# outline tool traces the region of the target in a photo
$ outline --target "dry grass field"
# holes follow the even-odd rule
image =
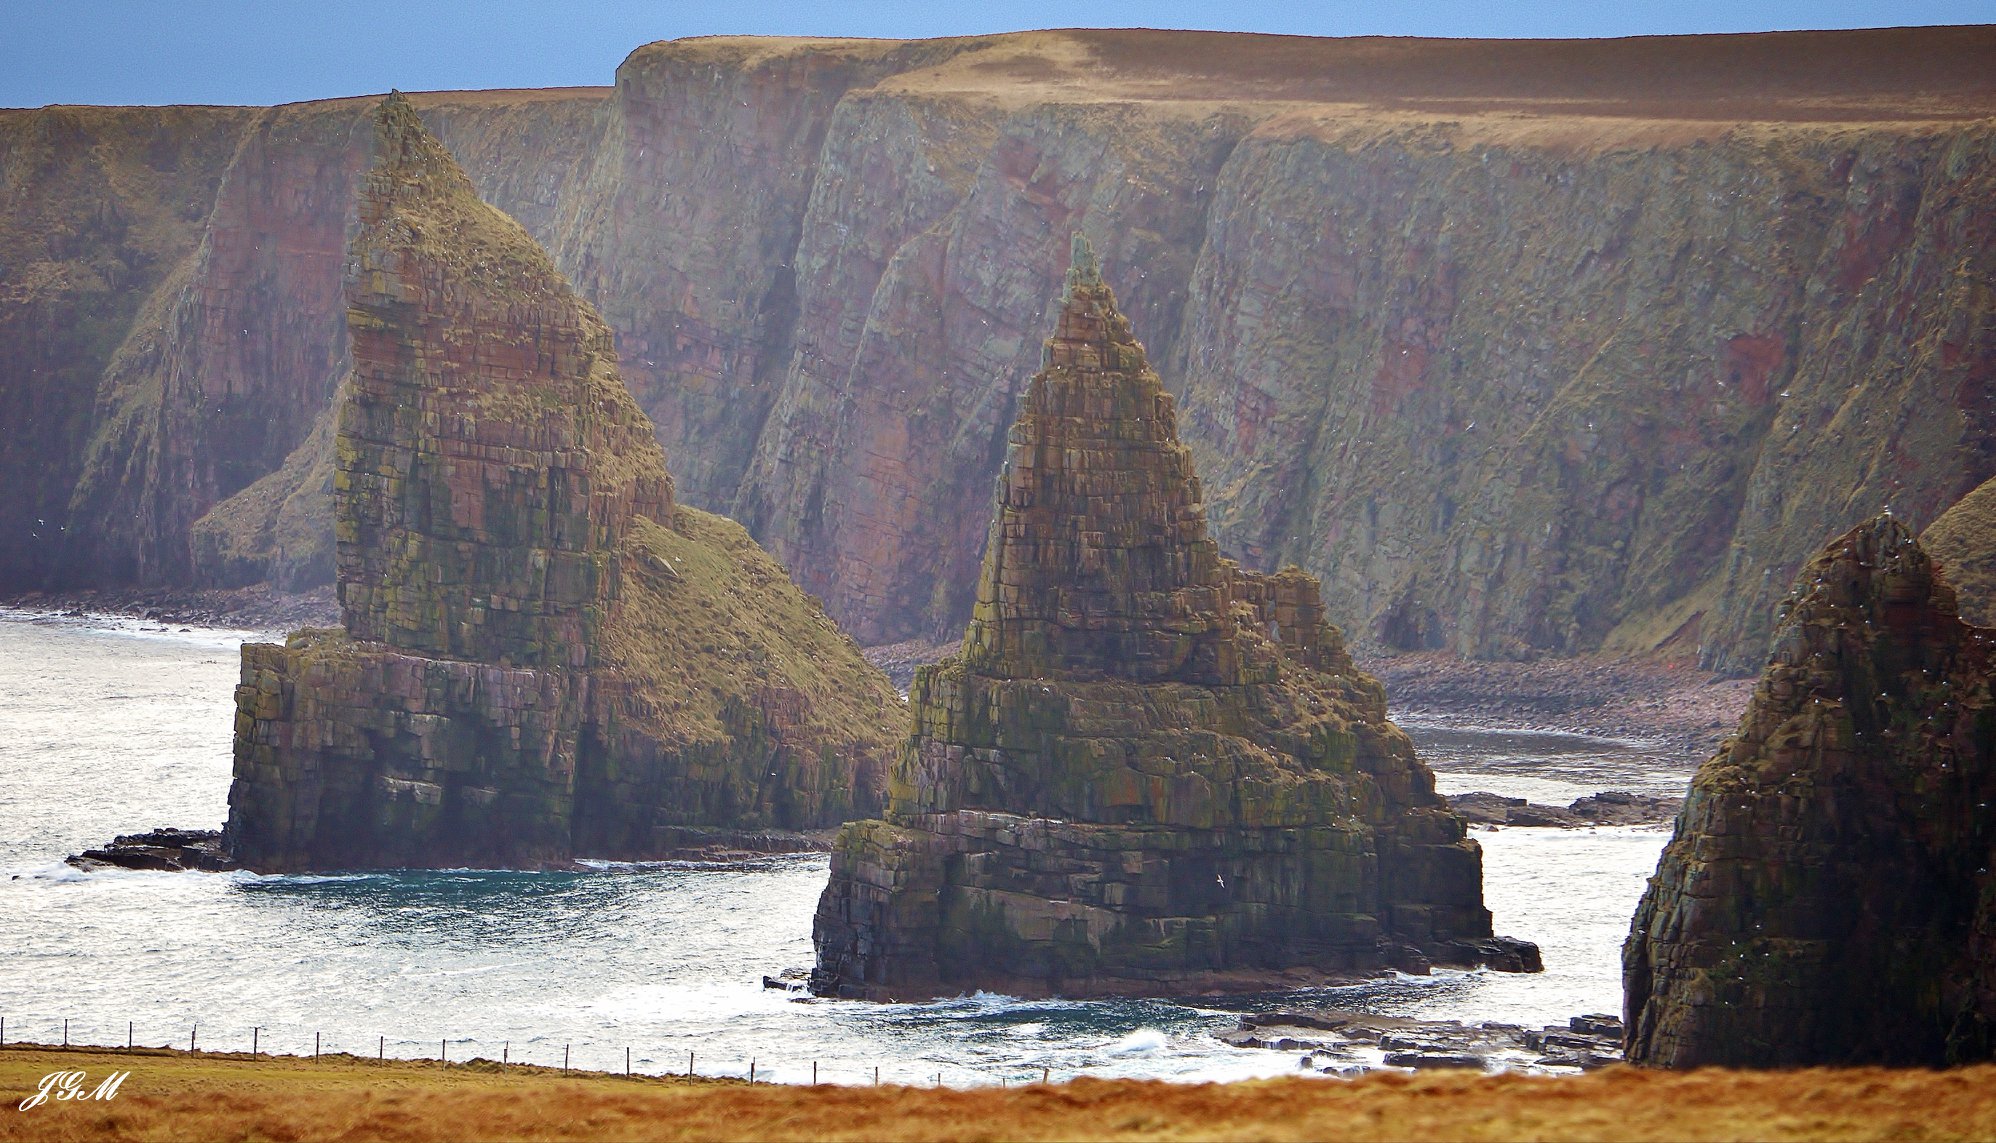
[[[738,1081],[635,1078],[472,1063],[461,1065],[142,1051],[66,1050],[9,1046],[0,1052],[0,1140],[634,1140],[638,1139],[905,1140],[1885,1140],[1996,1140],[1996,1065],[1939,1072],[1874,1069],[1667,1073],[1618,1068],[1574,1078],[1431,1074],[1371,1076],[1354,1082],[1294,1079],[1197,1086],[1092,1080],[1001,1090],[748,1086]],[[18,1107],[49,1072],[80,1069],[90,1076],[86,1089],[116,1070],[131,1073],[113,1100]]]

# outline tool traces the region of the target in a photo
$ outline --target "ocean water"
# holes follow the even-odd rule
[[[760,986],[762,976],[811,964],[810,918],[828,866],[823,855],[780,856],[739,868],[610,865],[573,874],[463,871],[316,877],[72,870],[61,858],[119,834],[164,826],[219,827],[226,814],[233,688],[240,642],[265,634],[0,610],[0,929],[0,1012],[8,1039],[74,1042],[161,1044],[233,1050],[310,1054],[317,1034],[324,1050],[409,1057],[489,1058],[607,1070],[667,1071],[738,1075],[786,1081],[873,1082],[983,1084],[1079,1075],[1221,1080],[1292,1072],[1296,1054],[1229,1047],[1215,1038],[1244,1012],[1326,1003],[1397,1015],[1538,1025],[1620,1008],[1619,945],[1668,827],[1482,831],[1487,898],[1500,932],[1540,942],[1548,971],[1535,976],[1446,971],[1302,993],[1196,1000],[1030,1001],[985,993],[917,1005],[810,1000]],[[1410,725],[1444,792],[1481,789],[1561,804],[1598,789],[1681,790],[1690,760],[1637,741]]]

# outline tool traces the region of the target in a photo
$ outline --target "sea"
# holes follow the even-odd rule
[[[1220,1080],[1300,1073],[1297,1053],[1234,1047],[1217,1038],[1245,1013],[1327,1005],[1387,1015],[1536,1027],[1620,1009],[1619,946],[1670,827],[1481,828],[1486,896],[1499,932],[1539,943],[1547,970],[1533,975],[1444,970],[1333,988],[1226,998],[1032,1000],[982,992],[919,1004],[823,1000],[764,986],[764,978],[811,965],[811,915],[828,873],[824,855],[784,855],[737,866],[599,863],[581,872],[443,871],[316,876],[75,870],[62,859],[117,835],[168,826],[219,828],[225,816],[239,645],[276,634],[0,609],[0,1033],[9,1042],[176,1046],[221,1051],[495,1060],[596,1070],[735,1076],[790,1083],[991,1085],[1082,1076]],[[1680,794],[1696,760],[1654,743],[1579,735],[1403,721],[1445,793],[1484,790],[1559,805],[1603,789]]]

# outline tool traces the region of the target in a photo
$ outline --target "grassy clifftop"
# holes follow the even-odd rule
[[[947,1090],[901,1087],[753,1087],[734,1081],[559,1073],[557,1069],[357,1060],[347,1056],[314,1059],[10,1048],[0,1053],[0,1140],[283,1139],[301,1141],[359,1138],[414,1143],[472,1137],[560,1140],[1428,1140],[1733,1140],[1984,1139],[1996,1137],[1996,1065],[1941,1072],[1874,1069],[1668,1073],[1616,1068],[1574,1079],[1446,1073],[1374,1075],[1351,1082],[1297,1079],[1197,1085],[1093,1080],[1009,1089]],[[12,1110],[51,1071],[82,1068],[94,1083],[116,1069],[130,1072],[115,1101],[47,1104],[24,1113]]]

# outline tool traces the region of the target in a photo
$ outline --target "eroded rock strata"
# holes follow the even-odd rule
[[[1629,1060],[1661,1066],[1941,1065],[1996,1055],[1996,737],[1996,632],[1962,623],[1956,614],[1955,593],[1902,523],[1883,516],[1832,541],[1805,569],[1779,620],[1773,651],[1737,733],[1695,777],[1677,828],[1637,912],[1623,953]]]
[[[1309,570],[1355,645],[1496,659],[1657,649],[1734,674],[1758,670],[1778,598],[1822,540],[1889,506],[1921,527],[1996,469],[1996,28],[1954,27],[1572,41],[1333,39],[1136,30],[1070,30],[917,42],[701,37],[639,47],[605,90],[420,94],[414,101],[490,201],[522,221],[617,331],[624,374],[673,457],[682,501],[740,518],[863,643],[933,640],[965,623],[975,595],[989,490],[1057,288],[1060,247],[1078,226],[1143,275],[1122,284],[1204,473],[1212,533],[1248,567]],[[0,109],[0,478],[0,591],[331,580],[325,419],[342,366],[344,189],[364,171],[360,100],[267,109]]]
[[[896,763],[887,818],[846,826],[815,918],[816,992],[902,998],[977,988],[1070,995],[1248,986],[1444,961],[1536,967],[1535,947],[1494,939],[1481,896],[1480,850],[1440,799],[1405,735],[1386,719],[1383,689],[1354,668],[1306,573],[1248,573],[1219,555],[1173,405],[1079,236],[1054,328],[1011,435],[972,619],[957,657],[918,671],[911,696],[915,726]]]
[[[634,859],[671,851],[699,826],[750,830],[828,826],[878,808],[881,767],[900,708],[888,683],[735,523],[674,504],[673,483],[648,421],[620,380],[610,332],[517,223],[480,201],[468,180],[399,95],[381,104],[344,277],[353,366],[334,441],[333,493],[342,628],[298,631],[282,645],[245,645],[226,845],[237,861],[260,870],[481,864],[543,866],[581,855]]]

